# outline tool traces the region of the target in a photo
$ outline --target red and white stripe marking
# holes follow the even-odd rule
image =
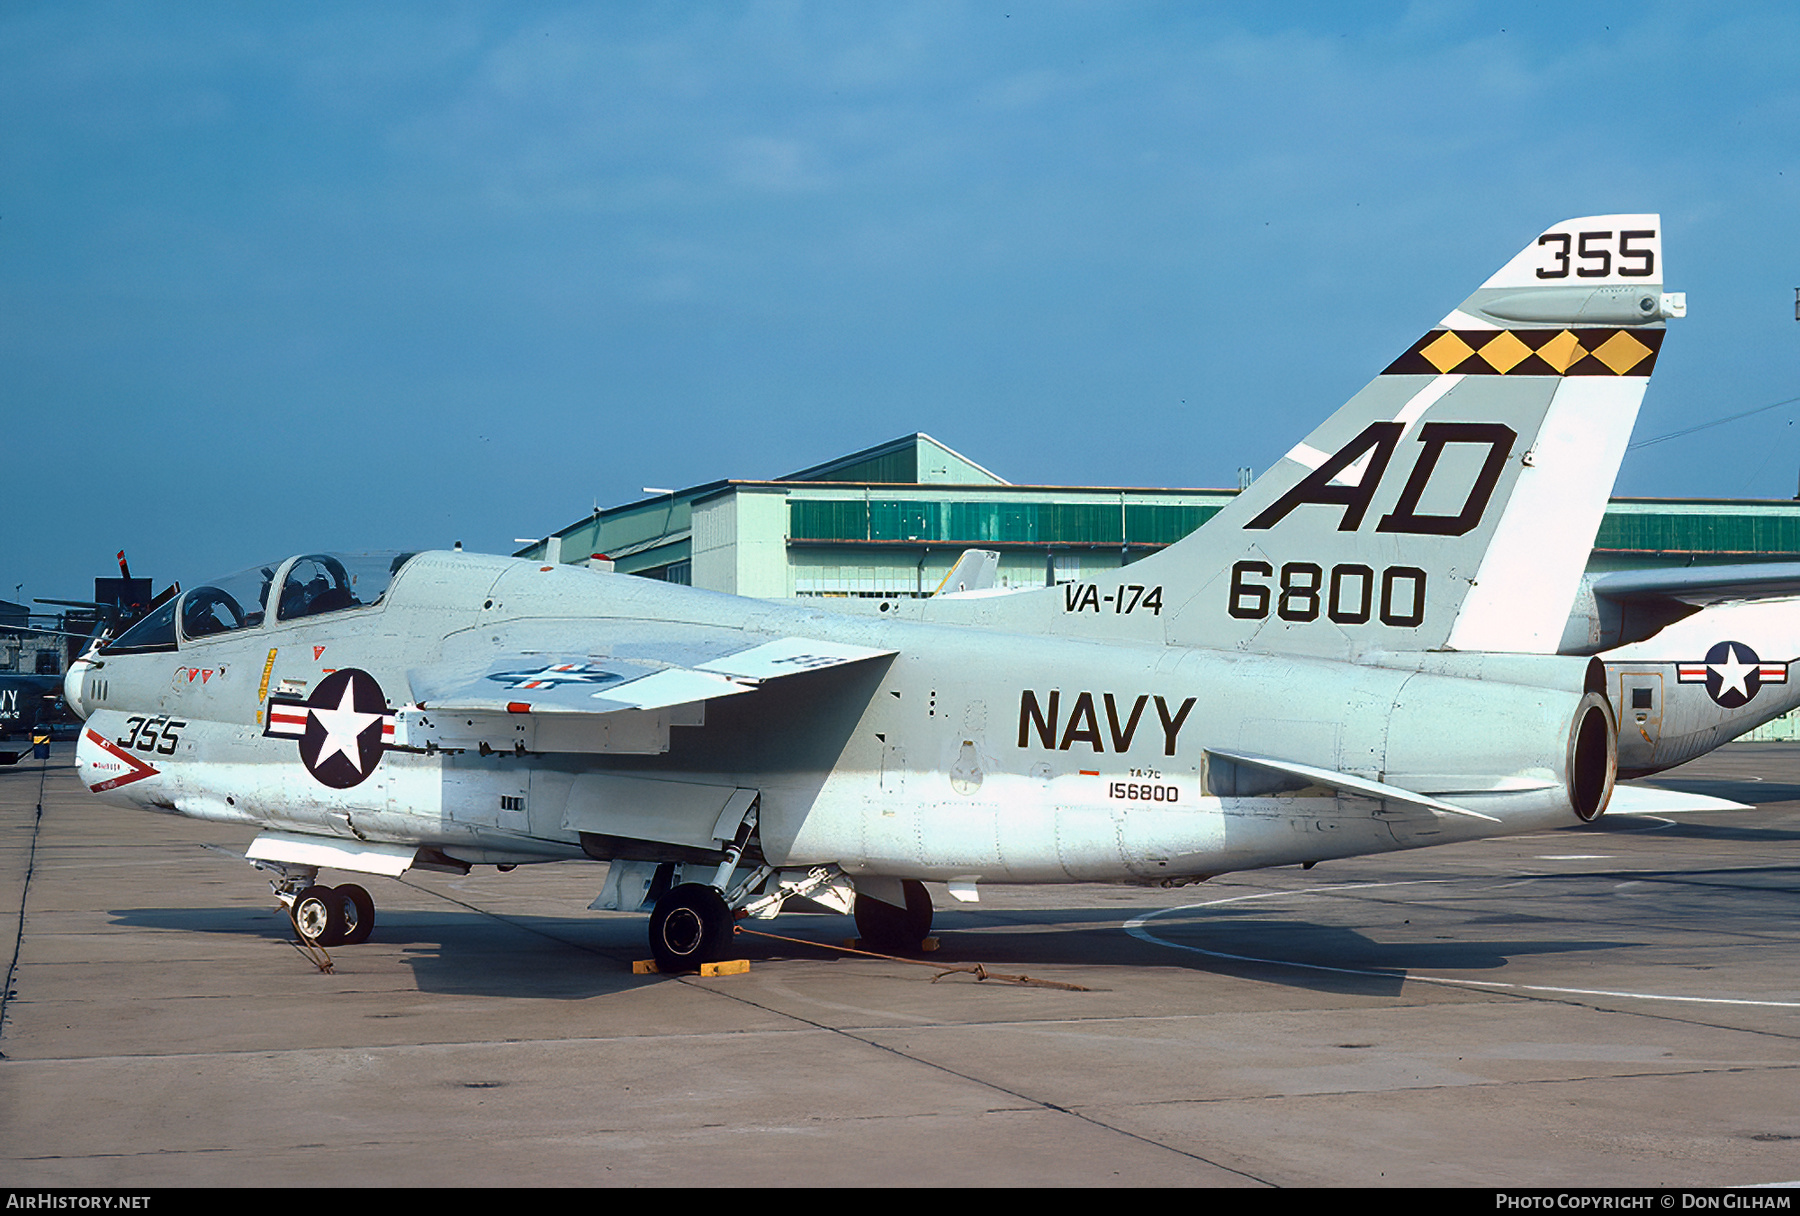
[[[265,735],[298,738],[304,735],[309,721],[310,707],[304,704],[291,702],[284,703],[271,700],[267,714]],[[383,743],[391,743],[396,733],[396,721],[392,715],[385,715],[381,718]]]

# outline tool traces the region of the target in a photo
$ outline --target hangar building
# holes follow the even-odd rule
[[[596,511],[518,552],[518,556],[571,563],[602,554],[621,572],[755,597],[929,595],[965,548],[1000,551],[1000,582],[1017,588],[1086,577],[1142,558],[1188,535],[1235,495],[1236,489],[1016,486],[926,434],[909,435],[771,480],[719,480]],[[1595,571],[1633,567],[1800,560],[1800,501],[1620,498],[1611,501],[1588,568]]]

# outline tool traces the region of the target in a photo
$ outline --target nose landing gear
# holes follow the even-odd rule
[[[270,881],[275,895],[287,908],[293,927],[303,943],[322,946],[357,945],[368,940],[375,925],[375,910],[372,898],[363,887],[352,883],[334,887],[316,884],[317,869],[260,861],[257,867],[272,870],[277,876]]]
[[[338,887],[310,886],[301,892],[290,909],[290,915],[297,933],[305,940],[324,946],[360,944],[368,939],[373,930],[375,917],[372,899],[363,887],[353,884],[346,884]]]

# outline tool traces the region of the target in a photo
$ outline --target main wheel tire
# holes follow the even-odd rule
[[[695,971],[702,963],[719,961],[734,936],[734,917],[718,890],[704,884],[684,883],[669,890],[657,903],[650,919],[649,944],[659,972],[674,973]]]
[[[355,884],[347,884],[336,887],[334,891],[344,923],[343,945],[357,945],[367,941],[375,925],[375,909],[372,899],[364,888]]]
[[[332,888],[315,884],[303,890],[296,898],[290,910],[291,917],[295,930],[303,942],[328,947],[340,944],[344,937],[346,926],[341,900]]]
[[[929,893],[920,881],[904,880],[901,885],[906,899],[906,908],[901,908],[858,892],[854,904],[854,916],[859,936],[863,942],[877,949],[894,952],[917,951],[932,927],[933,909]]]

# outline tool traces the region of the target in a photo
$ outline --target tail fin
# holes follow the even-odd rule
[[[1159,584],[1165,637],[1172,642],[1327,655],[1442,649],[1551,653],[1557,648],[1663,337],[1663,319],[1685,312],[1684,299],[1662,293],[1661,221],[1657,215],[1612,215],[1569,220],[1544,232],[1228,506],[1185,540],[1113,577],[1137,585]]]
[[[994,591],[999,567],[1000,555],[998,551],[971,548],[964,551],[933,593],[936,596],[968,595]]]

